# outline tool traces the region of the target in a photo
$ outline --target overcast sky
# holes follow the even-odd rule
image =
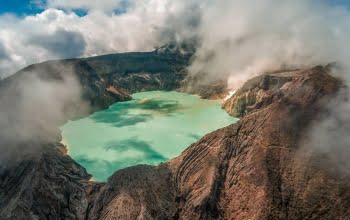
[[[196,37],[202,43],[198,51],[197,58],[190,70],[198,73],[204,69],[218,70],[218,74],[230,74],[234,71],[254,71],[255,66],[259,69],[271,66],[272,60],[278,59],[281,66],[287,59],[292,60],[292,64],[300,64],[296,56],[315,62],[323,61],[330,58],[325,54],[335,41],[343,43],[349,37],[350,15],[346,0],[292,0],[288,1],[266,0],[259,1],[247,0],[220,0],[216,1],[204,0],[62,0],[2,0],[0,7],[0,77],[5,77],[30,64],[44,61],[50,59],[58,59],[99,55],[109,53],[131,51],[148,51],[170,41],[181,41],[185,39]],[[340,51],[329,50],[330,55],[344,53],[340,47]],[[215,54],[214,58],[208,61],[208,54]],[[238,60],[236,62],[227,62],[226,58]],[[311,39],[322,35],[320,40],[315,41]],[[303,49],[303,53],[299,55],[297,51]],[[235,46],[240,41],[239,48]],[[221,49],[220,54],[215,49]],[[256,57],[252,56],[253,50]]]

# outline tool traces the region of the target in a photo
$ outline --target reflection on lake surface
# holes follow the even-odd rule
[[[126,167],[139,164],[145,164],[156,165],[169,159],[179,155],[183,150],[196,141],[205,134],[233,123],[239,120],[229,116],[225,111],[220,108],[221,101],[213,101],[201,99],[197,96],[176,92],[153,91],[133,94],[133,101],[113,104],[109,109],[97,112],[83,119],[67,122],[61,129],[62,131],[63,141],[69,148],[69,155],[86,168],[89,173],[92,174],[97,181],[104,181],[117,170]]]

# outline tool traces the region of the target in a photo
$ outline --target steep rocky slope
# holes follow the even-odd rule
[[[45,143],[41,141],[32,143],[21,143],[29,148],[31,144],[40,146],[41,150],[39,154],[24,159],[14,165],[6,167],[1,166],[0,173],[0,219],[83,219],[88,206],[88,198],[86,192],[91,176],[86,173],[85,169],[71,159],[66,153],[65,147],[58,143]]]
[[[347,219],[350,214],[350,177],[327,166],[329,157],[316,151],[303,142],[312,123],[322,111],[322,100],[331,98],[341,87],[341,82],[328,75],[324,67],[316,67],[311,69],[296,72],[290,80],[278,89],[274,89],[244,117],[237,123],[209,134],[183,152],[179,157],[157,167],[143,166],[132,167],[116,172],[95,196],[87,215],[92,219],[284,219]]]
[[[127,93],[149,90],[174,90],[180,86],[180,82],[185,76],[183,69],[187,66],[190,55],[167,47],[163,47],[151,52],[114,54],[88,58],[51,61],[32,65],[7,78],[0,80],[0,212],[0,219],[84,219],[87,208],[87,197],[86,190],[93,190],[98,186],[88,181],[91,176],[86,173],[85,169],[71,159],[66,153],[65,147],[59,143],[61,139],[58,127],[70,119],[81,117],[90,112],[105,108],[115,102],[128,100],[132,97]]]
[[[88,182],[89,176],[84,169],[69,158],[57,143],[43,149],[42,153],[33,158],[29,158],[18,165],[1,170],[0,181],[1,190],[0,203],[0,213],[1,219],[128,219],[347,219],[350,214],[350,176],[329,166],[329,159],[331,155],[318,152],[306,141],[311,128],[323,113],[323,105],[337,93],[342,86],[341,82],[328,74],[328,69],[319,66],[311,69],[294,72],[292,77],[280,73],[283,83],[268,83],[267,87],[263,86],[264,98],[249,102],[249,111],[244,111],[244,117],[237,123],[210,133],[184,151],[180,156],[158,166],[142,165],[121,170],[112,175],[106,183]],[[225,108],[229,111],[236,108],[236,101],[241,93],[237,93],[226,103]],[[261,77],[254,79],[248,90],[261,90]],[[284,83],[284,76],[289,79]]]
[[[138,52],[114,54],[85,58],[64,60],[50,61],[38,64],[34,64],[23,69],[9,77],[0,81],[0,92],[7,90],[17,84],[24,81],[23,78],[33,75],[43,80],[58,80],[70,75],[78,79],[83,88],[83,97],[94,109],[105,108],[117,101],[127,100],[131,98],[127,93],[153,90],[173,90],[180,87],[180,83],[186,76],[184,69],[188,64],[191,54],[187,53],[181,53],[177,50],[171,50],[162,48],[151,52]],[[118,90],[124,90],[126,93],[119,93]],[[113,87],[118,89],[106,89]]]
[[[255,108],[255,103],[261,103],[263,99],[270,96],[274,92],[282,87],[286,83],[292,80],[297,76],[298,71],[297,70],[293,71],[284,71],[272,73],[267,73],[260,76],[255,77],[247,81],[239,90],[235,92],[234,96],[224,102],[222,106],[229,114],[235,117],[241,117],[248,113],[250,110]]]

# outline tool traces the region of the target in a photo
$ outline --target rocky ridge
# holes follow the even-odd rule
[[[294,78],[298,76],[299,71],[295,70],[293,71],[285,71],[270,73],[266,73],[262,75],[253,78],[247,81],[239,90],[235,92],[234,96],[228,99],[223,103],[222,108],[226,110],[229,114],[235,117],[242,117],[250,111],[256,108],[256,104],[261,102],[268,97],[274,92],[282,87],[286,83],[290,81]]]
[[[264,76],[253,79],[225,103],[224,108],[232,114],[242,116],[239,122],[208,134],[184,151],[180,156],[158,166],[139,165],[118,171],[110,177],[106,183],[96,183],[89,180],[89,176],[84,169],[67,156],[61,145],[53,142],[51,147],[43,148],[44,152],[34,159],[30,159],[17,166],[2,170],[0,177],[1,194],[0,199],[0,219],[181,219],[347,219],[350,214],[350,176],[327,167],[329,156],[316,151],[304,141],[308,135],[308,131],[323,111],[323,103],[332,98],[342,87],[341,81],[329,75],[327,67],[319,66],[309,69],[275,75]]]
[[[0,81],[0,92],[6,90],[10,89],[23,80],[22,78],[29,75],[33,75],[43,80],[49,81],[52,80],[59,80],[68,75],[72,75],[77,78],[82,87],[83,92],[82,97],[93,107],[92,110],[95,111],[98,109],[105,108],[117,101],[123,101],[131,99],[130,94],[136,92],[156,90],[173,90],[177,89],[181,86],[181,82],[186,76],[185,69],[189,62],[191,54],[181,53],[177,50],[171,51],[164,48],[149,52],[132,52],[128,53],[112,54],[94,57],[74,59],[49,61],[43,63],[31,65],[8,77]],[[122,90],[122,93],[115,90]],[[107,89],[112,87],[116,89]]]
[[[0,190],[0,219],[84,219],[88,208],[89,191],[93,192],[104,184],[89,182],[91,175],[87,174],[86,170],[68,156],[65,147],[59,143],[61,139],[58,127],[70,119],[83,116],[90,113],[82,110],[82,106],[71,102],[80,101],[87,102],[89,112],[106,108],[113,103],[132,99],[129,93],[133,92],[153,90],[173,90],[178,88],[185,75],[183,71],[188,62],[190,55],[165,48],[160,48],[154,51],[134,53],[114,54],[88,58],[51,61],[29,66],[10,76],[0,81],[0,127],[7,130],[2,130],[0,134]],[[51,121],[45,121],[39,126],[28,125],[31,121],[26,118],[22,121],[18,120],[18,114],[23,113],[21,102],[26,100],[26,92],[34,92],[39,93],[46,102],[41,103],[55,105],[56,95],[66,91],[55,91],[52,95],[40,94],[45,91],[37,91],[37,82],[52,85],[78,80],[77,86],[81,86],[81,96],[71,100],[64,100],[64,115],[60,115],[59,120]],[[26,106],[36,109],[40,120],[40,109],[49,106],[37,106],[29,101]],[[15,134],[17,129],[30,134],[23,138]],[[8,121],[14,124],[13,128],[7,128]],[[70,85],[57,88],[66,89],[72,89]],[[28,82],[33,78],[35,79],[35,83]],[[53,98],[53,103],[46,99]],[[38,131],[32,132],[34,126]],[[23,88],[28,88],[23,94]],[[46,132],[48,127],[51,132]],[[27,117],[32,117],[29,113]]]
[[[184,151],[179,157],[157,167],[143,166],[131,167],[115,173],[98,193],[88,214],[90,219],[244,219],[347,219],[350,213],[350,176],[339,174],[321,164],[327,164],[328,157],[302,144],[312,123],[322,111],[321,100],[331,98],[341,87],[340,81],[330,76],[323,67],[319,66],[314,68],[297,72],[294,77],[278,89],[269,92],[270,96],[265,99],[236,123],[207,135]]]

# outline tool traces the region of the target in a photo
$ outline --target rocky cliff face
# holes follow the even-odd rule
[[[249,111],[244,111],[244,116],[237,123],[210,133],[184,151],[180,156],[158,166],[141,165],[120,170],[110,177],[107,183],[88,182],[89,175],[78,165],[56,147],[48,148],[34,160],[29,160],[23,165],[6,169],[0,176],[1,195],[0,200],[0,219],[34,219],[38,218],[57,219],[61,218],[66,219],[347,219],[350,214],[350,176],[327,166],[330,155],[317,152],[304,141],[308,136],[308,132],[313,123],[323,114],[323,103],[332,98],[339,90],[342,85],[340,81],[329,75],[326,68],[320,66],[310,69],[297,71],[290,75],[281,74],[282,80],[269,76],[268,80],[254,79],[224,105],[228,110],[235,109],[238,97],[245,91],[264,91],[264,98],[257,98],[249,103]]]
[[[254,104],[260,103],[274,92],[282,87],[286,83],[290,81],[294,78],[298,76],[299,71],[295,70],[296,71],[284,71],[272,73],[267,73],[263,75],[255,77],[249,80],[230,98],[223,103],[222,108],[226,110],[229,114],[235,117],[241,117],[248,113],[251,110],[255,108]]]
[[[65,147],[58,143],[49,143],[37,142],[29,143],[21,143],[29,148],[31,144],[40,146],[41,150],[39,154],[22,160],[18,164],[5,168],[1,165],[0,176],[0,219],[82,219],[85,215],[88,205],[88,196],[86,192],[89,184],[90,175],[86,173],[85,169],[71,159],[66,153]]]
[[[188,64],[191,54],[185,53],[181,53],[176,50],[174,51],[164,50],[164,48],[149,52],[138,52],[115,54],[86,58],[52,61],[32,65],[25,68],[5,79],[0,81],[0,91],[7,90],[22,81],[22,78],[29,75],[34,75],[44,80],[59,80],[68,75],[72,75],[78,79],[83,88],[83,98],[92,106],[94,110],[107,107],[117,101],[122,101],[132,99],[127,93],[155,90],[174,90],[180,88],[180,83],[186,76],[184,69]],[[116,90],[107,89],[113,87],[123,92],[114,93]]]
[[[347,219],[350,213],[350,177],[338,173],[326,166],[329,156],[313,151],[302,144],[310,125],[322,111],[321,100],[330,98],[339,90],[341,82],[328,75],[323,67],[316,67],[311,69],[297,72],[282,86],[273,86],[266,98],[237,123],[209,134],[183,152],[179,157],[157,167],[142,166],[129,168],[115,173],[98,193],[89,212],[89,218],[142,219]]]
[[[165,48],[161,48],[151,52],[115,54],[88,58],[52,61],[32,65],[7,78],[0,81],[0,194],[0,219],[86,219],[89,201],[94,196],[94,192],[104,185],[89,182],[91,176],[86,173],[85,169],[71,159],[66,153],[65,147],[58,143],[61,139],[58,127],[68,120],[105,108],[114,103],[131,99],[130,92],[153,90],[173,90],[179,87],[181,81],[185,76],[183,70],[188,63],[190,55]],[[85,110],[85,103],[90,107]]]

